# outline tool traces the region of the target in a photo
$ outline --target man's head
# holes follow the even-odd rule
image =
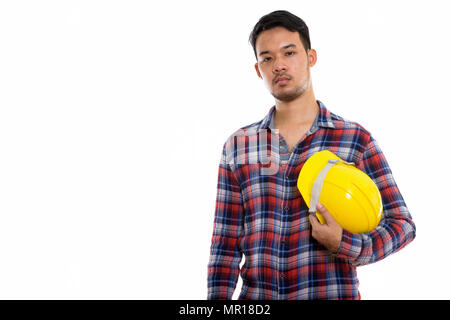
[[[255,26],[250,36],[249,40],[253,47],[256,59],[255,69],[259,77],[264,80],[269,90],[275,98],[281,101],[291,101],[295,99],[311,88],[310,68],[315,64],[317,57],[315,50],[311,48],[308,28],[304,22],[298,17],[286,11],[275,11],[262,17]]]
[[[254,27],[250,35],[249,40],[253,48],[255,55],[256,59],[258,59],[257,55],[256,46],[256,42],[258,37],[261,32],[277,27],[282,27],[292,32],[298,32],[301,41],[305,50],[311,49],[311,44],[309,34],[309,30],[305,22],[300,18],[287,11],[283,10],[279,10],[270,13],[260,18],[260,19]]]

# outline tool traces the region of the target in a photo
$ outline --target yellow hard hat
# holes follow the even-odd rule
[[[360,233],[372,231],[378,224],[381,218],[382,212],[382,202],[380,193],[376,185],[367,174],[355,167],[353,163],[349,163],[344,161],[328,150],[323,150],[312,155],[305,163],[300,172],[297,183],[297,186],[302,196],[309,208],[309,213],[315,213],[317,202],[323,204],[342,228],[354,233]],[[318,212],[316,214],[320,222],[324,224],[325,220]]]

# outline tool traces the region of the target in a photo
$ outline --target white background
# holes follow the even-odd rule
[[[358,268],[362,299],[450,299],[448,238],[450,220],[448,206],[448,139],[450,46],[448,40],[449,23],[447,1],[295,1],[141,1],[0,1],[0,299],[205,299],[207,270],[215,204],[218,166],[223,144],[229,135],[240,127],[262,119],[275,102],[253,69],[255,59],[247,37],[260,16],[275,10],[286,9],[301,17],[309,26],[312,45],[318,52],[318,63],[311,69],[315,94],[331,111],[363,125],[380,143],[417,227],[417,239],[403,250],[375,264]]]

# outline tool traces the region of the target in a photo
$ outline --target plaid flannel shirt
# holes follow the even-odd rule
[[[415,226],[383,153],[369,132],[357,123],[348,121],[330,112],[318,99],[319,111],[315,123],[298,143],[291,154],[287,149],[285,139],[273,132],[271,122],[275,109],[274,105],[265,118],[258,122],[241,128],[228,138],[224,145],[219,167],[214,225],[208,267],[208,299],[231,299],[240,273],[243,283],[239,299],[360,299],[356,267],[378,261],[402,248],[415,238]],[[311,237],[311,228],[308,218],[308,208],[297,187],[297,178],[304,163],[312,154],[325,149],[329,150],[347,162],[352,162],[373,179],[381,193],[383,205],[382,219],[376,229],[368,233],[352,233],[344,229],[339,250],[333,254]],[[241,255],[245,255],[245,262],[240,270]]]

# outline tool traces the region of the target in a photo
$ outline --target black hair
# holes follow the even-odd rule
[[[249,37],[249,41],[253,48],[256,57],[257,59],[256,46],[256,42],[257,38],[261,32],[277,27],[281,26],[292,32],[298,32],[302,43],[306,51],[311,50],[311,45],[308,28],[306,24],[302,19],[291,13],[287,11],[283,10],[278,10],[270,13],[261,17],[254,27]]]

